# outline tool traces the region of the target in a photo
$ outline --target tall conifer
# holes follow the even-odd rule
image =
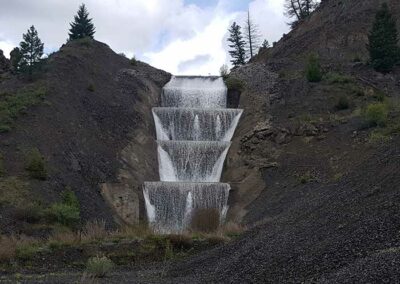
[[[370,60],[372,65],[377,71],[382,72],[390,72],[395,64],[399,61],[400,50],[398,46],[398,34],[395,20],[389,10],[388,4],[384,3],[381,8],[377,13],[373,27],[369,35],[369,41],[368,48],[370,55]]]
[[[74,16],[74,20],[71,24],[70,22],[69,39],[73,40],[87,37],[94,38],[95,30],[95,28],[93,24],[86,7],[84,3],[79,8],[77,15]]]

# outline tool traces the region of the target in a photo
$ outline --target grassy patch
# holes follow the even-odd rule
[[[309,82],[319,82],[321,81],[323,76],[318,56],[314,54],[311,54],[308,59],[305,72],[306,73],[306,77]]]
[[[27,189],[28,183],[16,177],[7,177],[5,178],[0,178],[0,205],[5,206],[3,205],[8,205],[16,207],[21,207],[26,206],[26,201],[29,195],[29,193]]]
[[[27,112],[28,108],[35,105],[41,103],[46,95],[46,89],[42,87],[34,89],[24,89],[14,94],[4,93],[0,94],[0,132],[5,132],[10,131],[12,127],[14,122],[18,116],[23,114]]]
[[[339,73],[333,72],[328,72],[324,77],[324,79],[327,83],[332,84],[344,84],[353,83],[354,81],[354,80],[351,76],[345,75]]]
[[[104,256],[100,257],[96,256],[89,259],[86,266],[86,273],[96,278],[103,278],[112,271],[114,267],[114,263],[108,258]]]

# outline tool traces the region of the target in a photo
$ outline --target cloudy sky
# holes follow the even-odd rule
[[[248,8],[254,21],[258,24],[262,38],[266,38],[271,43],[280,39],[283,33],[288,32],[287,20],[283,15],[283,0],[100,0],[84,0],[96,27],[95,39],[107,43],[115,52],[123,52],[129,57],[133,56],[152,65],[175,74],[201,75],[218,74],[220,66],[229,62],[226,39],[228,26],[234,21],[243,24]],[[45,44],[45,52],[56,51],[67,40],[69,24],[83,0],[0,0],[0,47],[8,57],[12,48],[18,45],[23,34],[31,24],[35,25],[42,40]]]

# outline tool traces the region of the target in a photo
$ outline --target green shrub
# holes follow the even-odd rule
[[[2,133],[9,132],[11,129],[12,128],[8,125],[0,125],[0,133]]]
[[[385,126],[387,122],[388,116],[388,108],[386,104],[382,103],[375,103],[367,106],[364,116],[365,116],[365,120],[370,127],[377,126]]]
[[[67,190],[62,193],[62,196],[63,204],[70,205],[68,206],[74,207],[78,209],[80,209],[80,204],[78,199],[75,194],[71,189],[67,188]]]
[[[89,259],[86,266],[86,272],[90,275],[97,278],[102,278],[104,277],[111,272],[114,267],[114,263],[108,258],[104,256],[105,257],[100,257],[96,256]]]
[[[243,91],[245,87],[245,82],[240,79],[235,77],[229,76],[225,81],[225,83],[228,89],[231,90],[236,90],[241,92]]]
[[[220,75],[225,81],[228,78],[229,74],[229,69],[227,65],[225,64],[223,64],[220,68]]]
[[[130,64],[133,66],[137,66],[137,62],[138,63],[134,55],[130,60]]]
[[[335,106],[336,109],[339,110],[344,110],[349,108],[350,107],[350,103],[348,98],[345,96],[341,96],[338,100]]]
[[[40,152],[37,148],[33,148],[26,154],[25,163],[25,168],[29,173],[31,177],[37,179],[41,180],[45,180],[47,177],[47,172],[44,159]]]
[[[40,249],[40,247],[35,243],[26,243],[28,244],[24,244],[17,246],[16,251],[16,256],[18,259],[25,260],[29,260],[33,258],[38,252]]]
[[[80,219],[80,211],[75,207],[61,203],[54,203],[47,211],[47,216],[50,222],[54,222],[67,226],[71,227],[75,226],[79,223]]]
[[[80,220],[80,206],[79,201],[74,193],[70,190],[65,190],[62,195],[62,203],[56,203],[50,206],[47,210],[47,217],[50,222],[55,222],[61,224],[65,226],[73,227],[79,224]]]
[[[310,55],[308,59],[308,62],[306,68],[306,77],[309,82],[320,82],[322,79],[322,73],[320,64],[318,56],[314,55]]]

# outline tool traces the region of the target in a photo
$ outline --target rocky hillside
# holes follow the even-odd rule
[[[7,72],[2,75],[0,83],[1,115],[0,151],[2,158],[2,176],[0,180],[0,209],[0,227],[3,233],[33,227],[29,224],[31,212],[25,212],[27,206],[36,212],[38,206],[45,208],[60,200],[61,193],[67,189],[75,193],[80,202],[82,222],[92,219],[104,219],[111,225],[114,221],[136,223],[139,219],[139,203],[143,202],[140,195],[142,182],[146,179],[156,179],[156,160],[153,147],[154,130],[151,115],[151,107],[157,105],[161,87],[169,80],[170,75],[140,62],[130,60],[113,52],[107,45],[96,41],[80,40],[64,45],[59,52],[52,54],[46,62],[40,75],[32,82],[20,76],[16,76]],[[46,176],[34,176],[27,165],[31,152],[36,152],[43,157]]]
[[[224,180],[233,182],[230,217],[248,224],[251,230],[238,241],[189,259],[170,269],[171,278],[182,277],[188,281],[227,283],[393,283],[400,281],[399,261],[400,197],[399,179],[400,106],[399,69],[386,75],[375,72],[366,62],[366,40],[376,12],[383,1],[325,0],[317,11],[307,20],[286,36],[271,49],[263,52],[250,64],[238,69],[231,75],[244,81],[247,89],[241,94],[240,105],[245,111],[229,155]],[[324,77],[320,83],[308,83],[305,74],[307,57],[311,52],[320,56]],[[376,107],[381,108],[384,121],[379,128],[371,124],[368,110]],[[388,1],[395,15],[399,15],[398,1]]]

